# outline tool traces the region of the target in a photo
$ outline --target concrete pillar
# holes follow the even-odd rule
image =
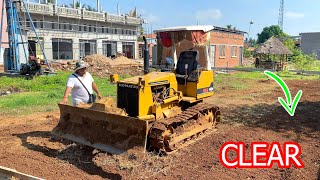
[[[134,55],[134,59],[138,59],[139,55],[139,46],[137,41],[135,41],[134,44],[135,44],[134,47],[134,53],[135,51]]]
[[[117,15],[120,16],[120,5],[118,0],[117,7]]]
[[[97,0],[97,12],[100,12],[100,0]]]
[[[103,48],[102,43],[102,39],[98,39],[97,42],[97,54],[99,54],[103,55]]]
[[[5,48],[3,48],[1,47],[0,61],[0,65],[3,65],[4,63],[4,54]]]
[[[47,36],[44,36],[44,41],[43,39],[44,45],[44,51],[48,60],[48,61],[52,61],[53,59],[53,54],[52,41],[51,37]]]
[[[119,41],[117,43],[117,52],[119,52],[123,53],[122,43],[123,42]]]
[[[80,43],[78,38],[73,38],[72,40],[73,54],[73,59],[76,60],[80,60]]]
[[[28,59],[29,54],[28,49],[28,45],[29,44],[25,43],[22,46],[20,43],[19,48],[19,56],[20,64],[22,63],[26,64]],[[23,42],[27,42],[28,42],[27,38],[28,37],[24,35],[22,36]],[[21,39],[21,37],[18,38],[20,42],[22,42]],[[28,57],[25,57],[24,49],[26,53],[26,56]]]
[[[207,70],[211,70],[211,65],[209,53],[210,46],[208,44],[204,49],[205,52],[204,52],[207,59],[206,60],[206,66]]]

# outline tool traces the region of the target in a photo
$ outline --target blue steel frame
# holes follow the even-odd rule
[[[28,59],[27,52],[25,48],[25,43],[23,39],[22,29],[21,28],[16,3],[19,2],[19,1],[13,0],[2,0],[4,6],[4,1],[6,5],[6,10],[8,29],[9,50],[8,55],[6,60],[6,70],[9,71],[14,71],[18,72],[20,69],[20,59],[19,44],[22,44],[24,53],[24,57],[27,63],[28,63]],[[50,66],[47,59],[44,49],[37,32],[34,26],[33,21],[28,10],[26,3],[24,3],[24,0],[21,0],[20,2],[22,3],[24,8],[25,8],[27,16],[32,27],[32,30],[35,34],[37,39],[37,43],[39,43],[42,52],[44,56],[45,62],[50,70]],[[0,28],[2,32],[3,22],[4,8],[2,8],[2,15],[0,27]],[[0,33],[0,47],[2,44],[2,33]],[[1,53],[1,48],[0,50],[0,55]],[[20,38],[19,40],[19,36],[20,34]]]

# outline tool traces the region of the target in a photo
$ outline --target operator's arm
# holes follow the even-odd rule
[[[68,97],[71,92],[72,88],[68,86],[67,86],[64,93],[64,96],[61,102],[59,103],[63,104],[67,104],[68,102]]]
[[[93,89],[97,94],[99,101],[102,97],[95,82],[92,82],[92,87]]]

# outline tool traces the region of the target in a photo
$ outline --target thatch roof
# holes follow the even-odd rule
[[[272,37],[269,39],[264,43],[259,46],[255,51],[256,54],[262,54],[279,55],[291,55],[293,54],[280,40],[275,37]]]

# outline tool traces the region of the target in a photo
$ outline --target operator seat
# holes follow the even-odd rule
[[[186,74],[186,70],[185,68],[186,64],[188,65],[187,74],[188,76],[192,71],[196,70],[199,63],[198,64],[197,58],[198,52],[194,50],[190,50],[188,51],[184,51],[180,53],[179,59],[177,63],[176,74],[180,75],[184,75]]]

